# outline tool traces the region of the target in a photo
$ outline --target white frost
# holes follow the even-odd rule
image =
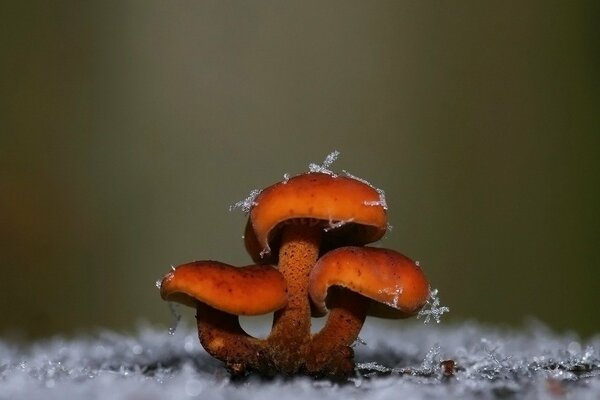
[[[229,211],[232,211],[238,208],[242,210],[246,214],[250,213],[251,208],[257,204],[255,201],[257,196],[261,193],[261,189],[253,189],[246,198],[242,200],[235,203],[229,207]]]
[[[334,177],[338,175],[333,172],[333,171],[329,169],[334,162],[336,161],[340,154],[340,151],[335,150],[327,155],[323,163],[319,165],[314,163],[309,164],[309,172],[324,173],[330,175]]]
[[[252,377],[239,381],[231,381],[220,362],[210,357],[199,345],[196,329],[183,326],[172,336],[163,329],[144,327],[128,335],[107,331],[100,332],[92,336],[80,335],[67,339],[58,336],[32,343],[15,344],[8,339],[0,338],[0,399],[40,399],[51,400],[74,399],[101,400],[147,399],[152,400],[196,399],[332,400],[347,399],[389,400],[394,399],[463,399],[467,400],[505,398],[552,400],[557,399],[597,400],[600,392],[600,335],[584,340],[574,334],[558,334],[539,324],[529,324],[513,330],[501,330],[472,323],[427,326],[400,321],[391,323],[369,318],[360,334],[370,345],[355,347],[357,376],[345,384],[323,379],[309,379],[305,377],[266,379]],[[439,362],[448,359],[456,362],[454,377],[444,379]],[[566,391],[564,396],[557,395],[556,388]],[[581,346],[571,346],[575,340]]]
[[[269,255],[271,252],[270,246],[267,244],[265,248],[259,253],[260,258],[264,258],[264,257]]]
[[[403,291],[403,287],[399,285],[396,285],[396,287],[392,289],[388,288],[380,289],[379,292],[380,294],[391,295],[392,299],[388,302],[386,302],[387,305],[393,308],[398,309],[398,305],[401,294],[402,295]]]
[[[368,206],[380,206],[384,208],[384,211],[388,209],[386,198],[384,190],[380,189],[373,185],[367,180],[352,174],[345,170],[342,172],[348,177],[363,183],[376,190],[379,196],[379,199],[374,201],[365,201],[364,204]]]
[[[432,317],[436,323],[439,323],[441,316],[445,313],[449,312],[449,308],[445,306],[440,306],[440,301],[438,295],[438,289],[430,289],[428,298],[426,303],[422,309],[419,312],[417,316],[418,320],[419,319],[425,316],[424,323],[428,325]]]
[[[323,230],[326,232],[328,232],[332,230],[337,229],[355,220],[352,218],[344,220],[335,221],[335,223],[330,217],[328,224]]]
[[[174,335],[181,320],[181,314],[178,309],[179,305],[179,304],[170,301],[167,303],[172,317],[173,317],[173,322],[171,326],[170,326],[168,330],[170,335]]]

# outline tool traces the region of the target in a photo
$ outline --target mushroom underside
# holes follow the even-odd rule
[[[323,231],[320,241],[319,250],[319,257],[332,250],[344,246],[361,246],[380,239],[383,235],[381,227],[369,225],[354,221],[332,220],[325,220],[313,218],[307,216],[283,221],[277,224],[268,234],[268,250],[260,249],[263,254],[263,260],[276,264],[277,260],[276,256],[280,248],[282,233],[285,228],[293,224],[317,227]],[[255,247],[260,248],[258,241],[254,237]],[[253,232],[246,231],[246,235],[254,235]],[[270,258],[265,257],[266,253],[270,253]]]

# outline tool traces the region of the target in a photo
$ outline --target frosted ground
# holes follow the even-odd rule
[[[68,339],[57,338],[24,345],[16,345],[0,339],[0,399],[62,399],[69,398],[102,399],[182,399],[191,398],[214,399],[349,399],[425,399],[448,398],[600,399],[600,335],[584,342],[572,334],[559,335],[536,323],[529,324],[516,331],[500,330],[468,323],[458,325],[410,323],[397,321],[392,324],[369,318],[361,335],[364,342],[355,347],[359,364],[357,377],[342,383],[303,377],[267,380],[252,376],[242,380],[232,381],[217,361],[209,357],[200,346],[194,329],[182,326],[171,336],[165,328],[141,327],[136,334],[125,335],[107,331],[91,336]],[[453,359],[456,368],[447,370],[445,375],[440,362]]]

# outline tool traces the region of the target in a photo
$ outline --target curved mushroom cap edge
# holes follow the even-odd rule
[[[327,314],[326,298],[329,287],[340,286],[358,293],[371,300],[368,314],[379,317],[388,318],[402,318],[410,316],[417,312],[425,305],[429,292],[429,283],[419,266],[412,260],[396,251],[382,248],[360,247],[349,246],[332,250],[321,257],[312,270],[310,276],[309,291],[315,315]]]
[[[235,315],[258,315],[272,312],[281,308],[287,304],[287,286],[281,273],[271,265],[254,265],[242,267],[236,267],[216,261],[195,261],[177,267],[163,277],[160,288],[161,296],[165,301],[174,301],[195,308],[198,301],[217,309]]]

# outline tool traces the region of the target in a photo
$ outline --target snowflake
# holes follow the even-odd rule
[[[428,325],[432,317],[438,324],[440,322],[440,318],[444,313],[449,312],[449,308],[444,306],[440,306],[440,301],[438,297],[438,289],[430,289],[428,298],[426,303],[422,309],[418,312],[417,318],[425,317],[424,323]]]
[[[329,169],[332,164],[336,161],[340,154],[340,151],[335,150],[327,155],[327,156],[321,165],[313,163],[309,163],[309,172],[313,172],[324,173],[335,177],[337,176],[333,171]]]
[[[246,198],[242,200],[237,202],[229,207],[229,211],[232,211],[238,208],[242,210],[246,214],[250,213],[251,208],[257,204],[255,201],[256,197],[261,193],[261,189],[253,189]]]

